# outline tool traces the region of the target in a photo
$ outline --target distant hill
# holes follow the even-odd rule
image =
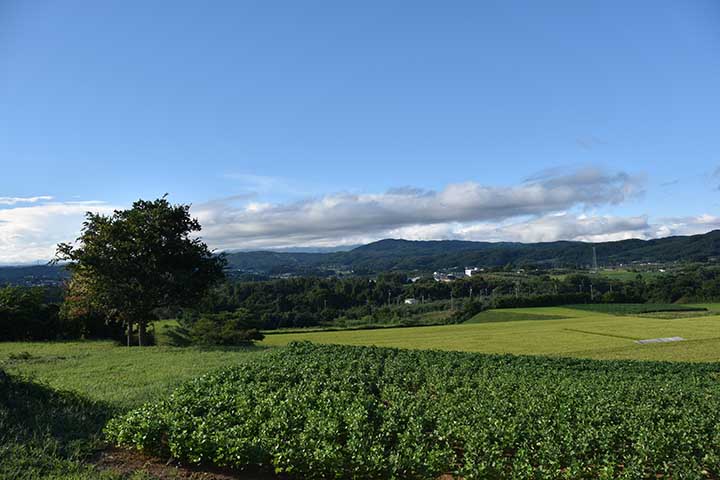
[[[414,241],[390,239],[382,240],[355,248],[346,252],[320,253],[260,252],[237,252],[226,255],[232,268],[250,271],[278,273],[332,267],[344,267],[356,270],[378,271],[397,270],[435,270],[443,268],[471,266],[486,267],[502,266],[510,263],[517,266],[543,265],[557,267],[582,267],[592,263],[592,246],[596,248],[599,263],[603,265],[638,262],[705,261],[720,258],[720,229],[705,234],[689,236],[677,236],[651,240],[636,239],[596,243],[565,241],[535,243],[493,242],[477,242],[452,240],[436,241]]]
[[[62,265],[29,265],[27,266],[8,266],[0,267],[0,286],[7,284],[32,286],[43,285],[50,285],[59,284],[64,280],[69,277],[69,273]]]
[[[415,241],[387,239],[360,246],[348,251],[338,251],[325,253],[313,252],[272,251],[230,252],[226,254],[231,269],[264,274],[297,273],[314,274],[324,269],[351,269],[355,271],[374,272],[397,270],[408,271],[413,270],[432,271],[455,267],[462,268],[466,266],[495,267],[510,264],[515,266],[586,267],[592,263],[592,246],[596,247],[599,265],[616,265],[622,263],[720,260],[720,229],[705,234],[689,236],[676,236],[650,240],[635,239],[612,242],[593,243],[570,241],[532,243],[459,241],[455,240],[431,241]],[[59,283],[69,275],[62,266],[35,265],[16,267],[0,267],[0,285],[7,283],[31,285]]]

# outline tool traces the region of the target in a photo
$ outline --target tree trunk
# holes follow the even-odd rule
[[[146,342],[145,340],[146,332],[146,322],[141,320],[138,324],[139,329],[138,342],[140,343],[138,343],[140,347],[144,346]]]
[[[132,328],[132,323],[128,321],[127,324],[127,347],[129,347],[131,346]]]

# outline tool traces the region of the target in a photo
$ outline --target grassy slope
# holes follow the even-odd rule
[[[536,312],[537,309],[521,309],[494,309],[481,312],[465,322],[467,324],[481,323],[504,322],[531,320],[552,320],[568,318],[564,315],[549,313]]]
[[[54,389],[77,392],[90,399],[105,402],[116,408],[132,408],[146,401],[157,398],[182,382],[216,368],[225,366],[258,355],[262,348],[244,349],[240,348],[214,349],[177,348],[169,347],[129,348],[115,346],[112,342],[100,341],[83,342],[55,342],[51,343],[35,342],[0,343],[0,365],[9,373],[21,374],[35,381],[46,384]],[[32,356],[28,359],[10,359],[26,351]]]
[[[604,313],[615,315],[630,315],[657,312],[682,312],[705,311],[705,307],[699,307],[695,305],[681,304],[655,303],[628,303],[608,304],[597,303],[593,304],[586,304],[566,305],[566,307],[589,312]]]
[[[141,471],[127,477],[106,472],[99,472],[82,461],[102,444],[100,432],[108,418],[117,413],[163,397],[179,384],[214,369],[238,363],[261,354],[262,349],[220,349],[210,350],[169,348],[165,347],[131,348],[119,347],[110,342],[64,342],[50,343],[34,342],[30,343],[0,343],[0,369],[32,380],[24,381],[19,378],[9,383],[0,383],[0,478],[31,479],[118,480],[128,478],[135,480],[150,478]],[[8,385],[14,385],[14,391],[8,392]]]
[[[321,343],[388,346],[406,348],[452,350],[489,353],[502,353],[574,356],[601,359],[632,359],[688,361],[720,361],[720,315],[675,319],[645,318],[629,316],[617,316],[558,307],[525,309],[509,309],[505,311],[516,314],[560,316],[568,318],[549,320],[526,320],[383,330],[281,334],[268,336],[261,344],[271,346],[284,345],[291,341],[306,340]],[[681,335],[688,341],[664,344],[637,345],[633,340]]]

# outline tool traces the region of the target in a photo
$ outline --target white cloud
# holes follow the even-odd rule
[[[660,223],[656,226],[653,237],[663,237],[675,235],[692,235],[705,233],[712,230],[720,229],[720,217],[706,214],[696,216],[674,217],[660,219]]]
[[[0,197],[0,205],[13,205],[25,203],[36,203],[42,201],[48,201],[53,199],[54,197],[42,195],[44,196],[22,197]]]
[[[466,228],[462,228],[457,231],[457,237],[470,240],[512,241],[529,242],[545,242],[561,240],[573,240],[593,242],[600,242],[622,240],[632,238],[653,238],[653,228],[648,222],[647,216],[624,217],[603,215],[580,215],[565,213],[560,213],[534,218],[515,223],[497,225],[485,224],[473,225]]]
[[[101,202],[51,202],[37,205],[0,209],[0,264],[24,263],[41,260],[45,262],[54,256],[56,244],[60,242],[72,242],[77,238],[86,212],[90,210],[97,212],[110,213],[113,208]]]
[[[198,206],[193,209],[204,227],[203,237],[219,249],[275,247],[297,245],[318,245],[358,243],[358,239],[373,239],[398,234],[416,237],[458,236],[452,224],[462,225],[481,222],[504,222],[510,219],[528,216],[537,218],[556,212],[572,209],[590,209],[598,206],[619,204],[641,192],[641,180],[622,172],[608,173],[594,168],[586,168],[560,174],[554,172],[538,176],[519,185],[502,187],[486,186],[473,182],[451,184],[439,191],[429,191],[406,187],[385,192],[360,194],[338,193],[294,203],[274,204],[254,202],[238,206],[230,202],[215,202]]]
[[[517,185],[500,187],[468,182],[448,185],[438,192],[408,187],[393,189],[383,193],[336,193],[293,203],[267,203],[253,195],[243,194],[194,205],[191,211],[203,224],[202,238],[214,249],[261,249],[287,247],[324,247],[365,243],[384,238],[429,239],[459,239],[481,241],[511,241],[530,242],[564,240],[604,241],[702,233],[720,228],[720,218],[709,214],[651,220],[646,216],[621,216],[596,213],[641,194],[641,180],[621,172],[612,174],[593,169],[583,169],[564,174],[557,171],[545,172]],[[74,202],[54,202],[45,196],[29,197],[0,209],[0,264],[46,261],[53,257],[57,243],[73,241],[78,235],[87,210],[110,214],[116,207],[100,201]]]

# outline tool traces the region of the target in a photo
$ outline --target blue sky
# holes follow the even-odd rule
[[[216,248],[262,248],[359,243],[389,236],[524,241],[567,239],[600,240],[703,232],[720,226],[720,3],[715,0],[664,1],[324,2],[36,1],[0,1],[0,264],[46,259],[56,242],[74,238],[85,209],[105,211],[168,192],[172,201],[191,203],[206,228],[203,236]]]

